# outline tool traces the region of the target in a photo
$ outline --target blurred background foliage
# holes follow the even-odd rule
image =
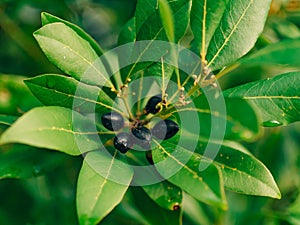
[[[121,28],[133,14],[136,2],[132,0],[55,0],[51,1],[41,0],[0,0],[0,114],[10,114],[12,121],[25,112],[34,107],[41,105],[29,92],[23,84],[23,79],[45,73],[59,73],[58,69],[51,65],[41,51],[33,38],[32,33],[40,27],[40,13],[44,11],[60,17],[78,25],[91,34],[103,49],[110,49],[116,46],[118,34]],[[264,134],[261,139],[254,143],[244,143],[271,171],[280,188],[283,198],[279,200],[228,193],[229,210],[225,212],[217,210],[198,202],[186,195],[183,202],[184,214],[184,225],[228,224],[229,225],[255,224],[271,225],[300,224],[300,128],[299,123],[287,127],[271,128],[266,128]],[[34,158],[30,158],[32,165],[32,171],[26,171],[26,176],[20,175],[21,179],[12,179],[6,176],[1,176],[1,160],[11,161],[12,169],[22,169],[22,159],[5,155],[8,148],[13,150],[14,146],[0,147],[0,225],[47,225],[58,224],[77,225],[75,198],[76,178],[82,162],[81,157],[74,158],[60,153],[55,153],[23,146],[28,150],[33,151]],[[270,44],[300,38],[300,0],[273,0],[268,20],[264,31],[249,55]],[[156,212],[157,206],[144,196],[136,200],[129,191],[121,204],[102,223],[111,225],[118,224],[146,224],[147,214]],[[224,89],[255,80],[275,76],[284,72],[299,70],[299,66],[280,65],[246,64],[230,71],[218,81]],[[135,201],[144,201],[154,206],[147,207],[150,211],[145,210]],[[0,133],[10,124],[6,123],[0,123]],[[46,159],[48,163],[40,163]],[[21,154],[16,152],[16,156]]]

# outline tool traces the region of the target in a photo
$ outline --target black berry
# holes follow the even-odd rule
[[[146,149],[150,149],[150,144],[152,137],[152,135],[149,129],[143,126],[139,126],[141,127],[133,128],[132,129],[132,134],[137,138],[135,138],[134,143],[139,145],[143,148]]]
[[[145,107],[145,110],[148,115],[150,113],[155,114],[161,110],[159,109],[161,108],[157,107],[158,103],[162,102],[162,98],[159,96],[154,96],[150,98],[147,103]]]
[[[162,120],[157,123],[153,128],[151,131],[153,135],[154,136],[159,139],[161,140],[165,140],[170,138],[174,136],[179,130],[179,126],[174,122],[172,120],[168,120],[168,119],[166,120]]]
[[[124,120],[121,114],[120,114],[116,112],[112,111],[113,112],[110,112],[103,114],[101,118],[101,123],[102,121],[103,126],[109,130],[114,131],[120,130],[124,125]]]
[[[127,133],[123,132],[122,132],[115,136],[113,143],[114,142],[115,149],[118,149],[121,153],[125,153],[129,150],[130,150],[133,144],[132,142],[131,135]]]

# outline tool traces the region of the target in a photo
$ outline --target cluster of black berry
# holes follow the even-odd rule
[[[136,123],[131,126],[131,133],[121,132],[116,135],[113,141],[115,148],[119,150],[121,153],[125,153],[132,148],[133,145],[136,144],[147,150],[150,150],[150,144],[152,139],[152,135],[158,139],[163,140],[169,139],[175,135],[179,130],[179,126],[172,120],[167,119],[160,121],[150,130],[141,123]],[[101,121],[104,127],[112,131],[117,131],[124,127],[124,119],[121,114],[113,111],[105,114],[101,116]],[[144,109],[145,115],[150,114],[157,114],[160,110],[159,103],[163,102],[161,96],[154,96],[149,99]]]

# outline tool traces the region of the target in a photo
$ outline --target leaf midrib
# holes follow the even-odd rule
[[[110,172],[113,166],[113,164],[115,160],[115,158],[117,154],[117,150],[115,150],[114,154],[111,161],[107,171],[107,174],[105,175],[103,183],[102,183],[98,192],[95,197],[96,201],[94,201],[94,204],[92,204],[90,212],[92,212],[89,214],[93,215],[96,208],[96,207],[99,197],[101,194],[104,188],[106,183],[108,182],[108,177],[109,179]]]

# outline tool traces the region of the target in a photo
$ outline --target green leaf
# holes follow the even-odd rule
[[[98,134],[104,134],[100,136],[103,143],[105,140],[111,138],[112,132],[103,131],[97,132],[96,127],[92,120],[89,119],[76,112],[66,108],[51,106],[47,107],[41,107],[33,109],[21,117],[9,128],[0,136],[0,145],[11,143],[20,143],[42,148],[45,148],[64,152],[71,155],[79,155],[82,153],[100,148],[102,146]]]
[[[265,165],[252,155],[249,152],[246,148],[235,142],[209,140],[192,133],[185,132],[184,139],[184,144],[190,141],[198,140],[197,146],[192,149],[189,148],[185,151],[195,151],[195,154],[207,161],[211,160],[212,164],[221,169],[224,184],[226,189],[240,193],[251,195],[267,196],[274,198],[280,198],[281,196],[280,192],[274,180],[272,175]],[[216,150],[217,150],[217,154],[211,154]]]
[[[156,0],[147,0],[146,2],[140,1],[138,2],[135,13],[136,21],[137,40],[163,40],[167,41],[169,40],[167,36],[166,31],[164,28],[164,23],[167,21],[162,21],[160,14],[160,10],[164,10],[158,7],[158,3]],[[169,7],[172,12],[174,24],[173,25],[175,33],[175,39],[174,39],[176,43],[182,38],[186,31],[188,26],[191,7],[191,0],[185,1],[187,0],[176,0],[174,1],[168,0]],[[161,6],[162,3],[159,4]]]
[[[133,170],[128,166],[115,158],[117,151],[116,149],[113,157],[108,153],[104,151],[89,152],[85,158],[85,159],[79,175],[77,187],[77,209],[80,225],[96,225],[108,214],[112,211],[114,207],[120,203],[130,183],[133,176]]]
[[[111,82],[103,64],[96,53],[88,42],[81,37],[73,30],[68,26],[60,22],[55,22],[44,26],[38,30],[34,32],[34,36],[38,42],[39,45],[50,61],[63,71],[76,79],[88,84],[113,88],[113,84]]]
[[[220,105],[211,105],[202,97],[196,99],[194,99],[195,107],[188,106],[181,109],[177,109],[174,115],[180,118],[181,122],[181,129],[183,132],[179,135],[185,135],[184,131],[194,131],[200,136],[214,139],[215,140],[221,140],[225,139],[232,140],[237,140],[254,141],[261,133],[261,128],[259,125],[259,120],[252,106],[246,101],[242,99],[227,99],[223,102],[216,99]],[[193,119],[186,119],[191,118]]]
[[[290,123],[295,122],[300,120],[300,98],[299,94],[300,80],[300,72],[290,72],[292,73],[283,74],[270,79],[262,80],[245,84],[225,91],[223,94],[229,98],[238,98],[247,100],[256,106],[257,110],[261,116],[262,120],[264,126],[273,126],[286,125]]]
[[[81,37],[85,40],[88,41],[91,46],[98,56],[102,56],[104,53],[103,49],[102,49],[96,41],[87,33],[81,28],[78,26],[74,24],[62,19],[48,13],[43,12],[41,15],[42,23],[43,27],[44,26],[51,23],[60,22],[64,23],[66,25],[72,29]],[[109,74],[112,74],[110,65],[106,58],[102,57],[101,58],[101,59],[103,63]],[[114,78],[113,76],[112,79]]]
[[[200,160],[203,158],[187,150],[170,142],[165,142],[164,144],[159,146],[153,150],[153,159],[158,172],[165,178],[172,183],[178,186],[195,198],[201,201],[223,209],[227,208],[221,171],[208,161]],[[200,162],[207,167],[205,171],[199,171],[199,165]]]
[[[61,75],[51,74],[46,74],[25,80],[25,83],[32,92],[44,105],[53,106],[60,106],[69,108],[78,111],[82,113],[93,112],[100,112],[107,111],[112,109],[113,101],[103,90],[103,89],[85,84],[78,81],[73,78]]]
[[[159,0],[158,2],[160,15],[162,20],[162,23],[169,41],[174,42],[175,40],[175,36],[174,21],[172,11],[169,5],[167,0]]]
[[[100,56],[103,54],[103,51],[96,41],[80,27],[74,24],[55,16],[45,12],[42,12],[41,15],[42,25],[44,26],[51,23],[60,22],[64,23],[66,25],[75,31],[76,31],[77,34],[90,43],[91,47],[95,50],[99,57]]]
[[[142,186],[143,189],[150,198],[154,201],[161,207],[170,210],[175,210],[179,208],[177,207],[181,207],[182,197],[182,193],[181,189],[169,182],[165,180],[155,184],[144,186]]]
[[[35,176],[41,175],[58,166],[65,159],[65,155],[57,153],[42,151],[42,152],[38,149],[26,146],[18,145],[11,145],[7,146],[0,146],[0,179],[9,178],[29,178]]]
[[[214,34],[209,45],[207,53],[208,66],[211,66],[214,70],[219,69],[225,66],[239,58],[248,52],[254,45],[258,37],[261,33],[263,29],[265,21],[267,17],[271,1],[272,0],[259,1],[261,0],[246,0],[242,1],[230,0],[227,6],[219,25]]]
[[[123,26],[120,32],[118,39],[118,44],[121,45],[128,43],[135,42],[136,38],[136,19],[137,18],[133,17]]]
[[[192,31],[194,35],[194,39],[193,46],[194,51],[199,54],[201,53],[202,57],[205,56],[208,46],[216,29],[218,26],[226,7],[228,0],[217,0],[213,1],[205,0],[193,0],[192,5],[190,22]]]
[[[238,99],[232,99],[226,98],[226,108],[227,118],[225,138],[233,140],[237,140],[239,139],[247,141],[252,141],[258,138],[262,132],[261,128],[259,125],[259,118],[254,110],[252,105],[248,102],[244,100]]]
[[[298,56],[300,53],[300,39],[295,39],[297,40],[291,40],[283,41],[273,44],[271,44],[266,47],[247,57],[246,57],[239,61],[240,66],[246,65],[248,66],[249,64],[254,65],[273,65],[280,66],[278,65],[288,66],[292,66],[299,67],[300,61],[299,57]]]
[[[237,145],[226,145],[226,142],[220,149],[219,153],[215,159],[214,158],[214,163],[222,168],[223,178],[224,176],[224,182],[226,189],[240,193],[251,195],[255,195],[264,196],[275,198],[280,198],[281,196],[280,192],[269,170],[265,166],[265,165],[248,152],[246,149]]]
[[[132,25],[132,21],[130,25],[125,25],[124,32],[121,37],[124,37],[124,33],[129,35],[129,40],[125,38],[127,44],[133,34],[134,40],[139,41],[145,40],[149,42],[138,42],[136,46],[132,46],[132,51],[122,61],[128,61],[131,65],[121,71],[123,82],[130,78],[136,73],[150,66],[153,62],[157,62],[164,56],[171,51],[173,54],[173,49],[171,45],[167,46],[167,42],[155,42],[155,40],[169,41],[169,39],[164,28],[157,0],[148,0],[146,1],[138,1],[135,14],[135,26]],[[175,36],[175,43],[180,41],[180,40],[184,35],[187,29],[189,21],[189,16],[191,5],[191,0],[188,1],[184,0],[177,0],[173,1],[168,1],[170,10],[173,12]],[[128,33],[128,29],[132,30],[133,26],[136,34]],[[147,58],[152,60],[145,60],[149,62],[140,62]]]

